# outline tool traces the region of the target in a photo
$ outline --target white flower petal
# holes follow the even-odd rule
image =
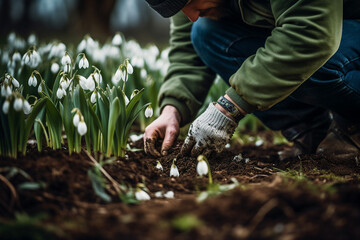
[[[174,164],[173,163],[170,171],[170,177],[179,177],[179,172],[177,166]]]
[[[168,192],[164,194],[165,199],[166,198],[173,199],[174,197],[174,192],[172,191],[168,191]]]
[[[150,200],[151,199],[149,195],[149,193],[148,195],[145,191],[141,190],[137,190],[139,191],[136,191],[135,196],[138,201]]]
[[[153,108],[152,110],[151,105],[150,105],[146,108],[145,113],[145,117],[148,118],[152,117],[153,113]]]
[[[207,163],[203,160],[202,160],[198,162],[197,167],[197,172],[200,176],[208,174],[208,168]]]
[[[21,98],[16,98],[14,102],[14,106],[13,106],[15,111],[21,111],[23,108],[23,99]]]
[[[77,127],[78,132],[81,136],[85,135],[87,131],[87,127],[85,122],[84,121],[80,121]]]
[[[4,113],[4,114],[8,114],[9,110],[10,102],[7,100],[6,100],[3,105],[2,108],[2,109]]]
[[[80,123],[80,118],[78,114],[75,114],[73,118],[73,125],[76,127],[78,127],[79,121]]]

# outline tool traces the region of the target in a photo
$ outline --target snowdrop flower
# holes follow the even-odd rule
[[[83,39],[79,44],[77,49],[79,53],[80,52],[81,52],[85,50],[86,49],[86,45],[87,43],[85,39]]]
[[[62,66],[64,67],[64,73],[70,73],[71,67],[70,63],[69,65],[68,63],[67,65]]]
[[[112,80],[112,83],[115,85],[117,85],[123,77],[123,73],[120,67],[119,67],[116,72]]]
[[[154,194],[156,198],[162,198],[163,197],[163,193],[160,191],[156,192],[154,193],[156,194]]]
[[[42,90],[42,87],[40,83],[37,90],[39,94]]]
[[[14,102],[14,106],[13,106],[15,111],[21,111],[23,108],[23,99],[21,98],[16,98]]]
[[[62,99],[65,95],[66,97],[66,92],[61,86],[61,84],[58,89],[56,94],[58,99]]]
[[[91,74],[86,81],[86,85],[88,90],[93,91],[94,91],[95,87],[96,87],[95,84],[95,80],[94,82],[95,77],[94,74]]]
[[[198,161],[197,168],[197,172],[200,176],[208,174],[208,166],[206,162],[205,160],[204,162],[204,157],[203,155],[199,155],[197,159]]]
[[[13,77],[12,78],[12,83],[15,88],[19,88],[20,85],[18,81]]]
[[[126,61],[126,66],[127,72],[128,74],[132,74],[133,72],[133,68],[129,61]]]
[[[59,58],[64,56],[66,52],[66,47],[64,43],[54,43],[49,45],[50,49],[49,56],[48,54],[48,59],[51,59],[55,57],[55,58]]]
[[[97,70],[94,74],[93,72],[93,78],[97,84],[98,84],[102,83],[103,79],[102,80],[102,76]]]
[[[33,34],[29,35],[29,36],[27,40],[28,44],[31,45],[36,45],[37,43],[37,39],[35,35]]]
[[[67,52],[64,53],[66,54],[62,57],[61,62],[63,66],[68,65],[72,64],[71,63],[71,59]]]
[[[79,83],[82,89],[84,90],[88,90],[88,88],[87,79],[85,77],[78,75],[79,81]]]
[[[80,123],[80,117],[78,113],[76,113],[73,118],[73,125],[76,127],[78,127],[79,121]]]
[[[79,64],[79,69],[84,68],[82,69],[87,69],[89,67],[89,63],[86,57],[85,56],[84,54],[83,57],[80,59]]]
[[[31,86],[36,87],[37,85],[37,80],[34,74],[31,74],[31,75],[28,81],[28,85]]]
[[[139,56],[136,56],[132,57],[131,61],[133,66],[140,68],[143,68],[144,66],[144,61],[143,57]]]
[[[41,61],[41,57],[40,56],[36,51],[37,50],[31,50],[26,53],[25,54],[22,59],[23,64],[27,65],[31,68],[35,68],[39,65]]]
[[[121,33],[116,33],[113,38],[112,40],[112,44],[115,46],[120,46],[122,43],[122,38],[120,34]]]
[[[147,73],[146,69],[141,69],[140,75],[142,79],[145,79],[147,77]]]
[[[149,195],[149,194],[142,190],[138,188],[136,191],[135,196],[138,201],[150,200],[151,199]]]
[[[163,167],[160,162],[161,161],[157,161],[157,164],[155,168],[159,170],[163,171]]]
[[[85,121],[84,123],[84,119],[82,115],[80,121],[78,124],[77,128],[78,132],[81,136],[85,135],[87,131],[87,127]]]
[[[2,112],[3,110],[4,114],[8,114],[9,110],[10,103],[9,100],[6,100],[3,105],[2,108]]]
[[[51,68],[51,72],[54,74],[58,73],[58,72],[60,68],[59,64],[54,62],[53,64],[52,62]]]
[[[179,177],[179,172],[177,166],[175,165],[176,157],[173,161],[170,172],[170,177]]]
[[[166,198],[173,199],[174,197],[174,192],[172,191],[168,191],[168,192],[164,194],[165,199]]]
[[[12,89],[10,85],[2,85],[1,91],[1,95],[4,97],[7,97],[11,95],[12,93]]]
[[[26,100],[24,100],[23,110],[24,114],[25,114],[27,115],[31,113],[32,109],[32,108],[28,101]]]
[[[66,90],[69,86],[70,85],[70,81],[67,77],[63,75],[60,80],[60,84],[62,88],[62,89]]]
[[[145,117],[148,118],[152,117],[153,113],[153,110],[150,104],[146,109],[145,112]]]
[[[21,61],[21,56],[19,52],[15,52],[12,57],[12,59],[14,62]]]
[[[96,92],[96,89],[91,95],[90,101],[92,102],[90,103],[95,103],[98,95],[99,98],[100,97],[99,93]]]

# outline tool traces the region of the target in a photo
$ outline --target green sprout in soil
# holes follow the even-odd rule
[[[187,233],[194,229],[195,229],[204,225],[204,223],[196,216],[192,214],[185,214],[180,216],[179,216],[171,220],[171,226],[175,229],[179,231]]]

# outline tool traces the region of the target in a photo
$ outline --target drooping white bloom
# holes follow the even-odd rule
[[[30,61],[30,53],[28,52],[26,53],[25,53],[22,59],[22,60],[25,65],[29,65]]]
[[[42,90],[42,87],[40,83],[37,90],[39,94]]]
[[[208,174],[208,168],[207,163],[203,160],[198,160],[197,168],[197,172],[200,176]]]
[[[119,68],[118,68],[112,80],[113,84],[116,85],[119,83],[122,78],[123,74],[122,70]]]
[[[170,173],[170,177],[179,177],[179,172],[177,167],[174,162],[171,167]]]
[[[156,198],[162,198],[163,197],[163,193],[160,191],[156,192],[154,193],[156,194],[154,194]]]
[[[115,46],[120,46],[122,43],[122,38],[120,34],[121,33],[116,33],[113,38],[112,40],[112,44]]]
[[[66,97],[66,92],[61,86],[61,84],[58,89],[56,94],[58,99],[62,99],[65,95]]]
[[[79,114],[76,113],[73,118],[73,125],[76,127],[78,127],[79,121],[80,123],[80,118]]]
[[[36,68],[41,62],[41,58],[39,54],[36,50],[32,50],[30,55],[29,57],[29,61],[27,65],[31,68]]]
[[[31,74],[30,78],[29,76],[28,85],[31,86],[36,87],[37,85],[37,80],[34,74]]]
[[[19,52],[15,52],[12,57],[12,59],[14,62],[21,61],[21,56]]]
[[[80,75],[78,75],[79,79],[79,83],[82,89],[84,90],[88,90],[88,88],[87,79],[84,77]]]
[[[152,117],[153,113],[153,110],[150,104],[145,110],[145,117],[148,118]]]
[[[86,81],[86,85],[88,90],[93,91],[94,91],[95,87],[96,87],[95,84],[94,78],[94,74],[91,74]]]
[[[97,70],[94,74],[93,72],[93,78],[97,84],[98,84],[102,83],[103,79],[102,80],[102,76]]]
[[[14,87],[18,88],[20,85],[18,81],[14,78],[12,78],[12,83]]]
[[[52,63],[51,67],[51,71],[53,74],[57,74],[60,69],[60,67],[58,63],[54,62],[55,63]]]
[[[79,43],[77,50],[79,51],[77,52],[81,52],[85,50],[86,48],[87,41],[84,39]]]
[[[62,89],[66,90],[69,86],[70,85],[70,81],[67,77],[63,75],[60,80],[60,84],[62,88]]]
[[[144,69],[141,69],[140,75],[142,79],[146,79],[147,75],[147,73],[146,69],[142,68]]]
[[[6,100],[3,105],[2,108],[2,112],[3,110],[4,114],[8,114],[9,110],[10,103],[9,100]]]
[[[85,55],[80,59],[79,64],[79,69],[84,68],[82,69],[87,69],[89,67],[89,63],[86,57],[85,56]]]
[[[14,102],[14,106],[13,106],[15,111],[21,111],[23,108],[23,99],[21,98],[16,98]]]
[[[149,200],[151,199],[149,195],[149,194],[144,191],[140,189],[137,189],[136,193],[135,194],[136,199],[139,201]]]
[[[23,105],[24,103],[23,110],[24,114],[28,115],[29,114],[31,113],[32,109],[32,108],[28,101],[26,100],[24,100],[24,101]]]
[[[61,62],[63,66],[68,65],[72,64],[71,63],[71,59],[67,52],[64,53],[66,54],[62,57]]]
[[[27,40],[28,44],[31,45],[36,45],[37,43],[37,39],[35,35],[33,34],[29,35],[29,36]]]
[[[48,59],[57,58],[59,58],[64,56],[66,51],[66,45],[63,43],[54,43],[49,45],[50,49],[49,56],[48,54]]]
[[[133,68],[131,64],[129,63],[131,62],[127,62],[126,66],[127,72],[128,74],[132,74],[133,72]]]
[[[169,199],[173,199],[174,197],[174,192],[172,191],[168,191],[168,192],[164,194],[164,197]]]
[[[157,161],[157,164],[155,168],[159,170],[163,171],[163,167],[160,162],[161,161]]]
[[[63,66],[64,68],[64,73],[70,73],[71,69],[71,65],[69,64]]]
[[[92,102],[90,103],[95,103],[96,101],[96,91],[94,91],[91,95],[90,101]]]
[[[4,83],[1,87],[1,96],[5,97],[6,95],[6,88]]]
[[[77,127],[78,133],[82,136],[86,134],[87,130],[87,126],[85,122],[84,121],[83,117],[81,117],[81,119]]]
[[[5,95],[3,96],[7,97],[11,95],[12,93],[12,89],[10,85],[9,84],[6,88]]]

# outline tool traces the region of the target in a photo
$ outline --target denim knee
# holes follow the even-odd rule
[[[214,32],[214,28],[212,26],[211,21],[205,18],[200,18],[193,24],[191,32],[191,40],[194,48],[198,55],[202,58],[203,58],[208,55],[210,47],[209,45],[212,42],[208,40],[212,39],[214,42],[213,37],[214,37],[212,33]]]

